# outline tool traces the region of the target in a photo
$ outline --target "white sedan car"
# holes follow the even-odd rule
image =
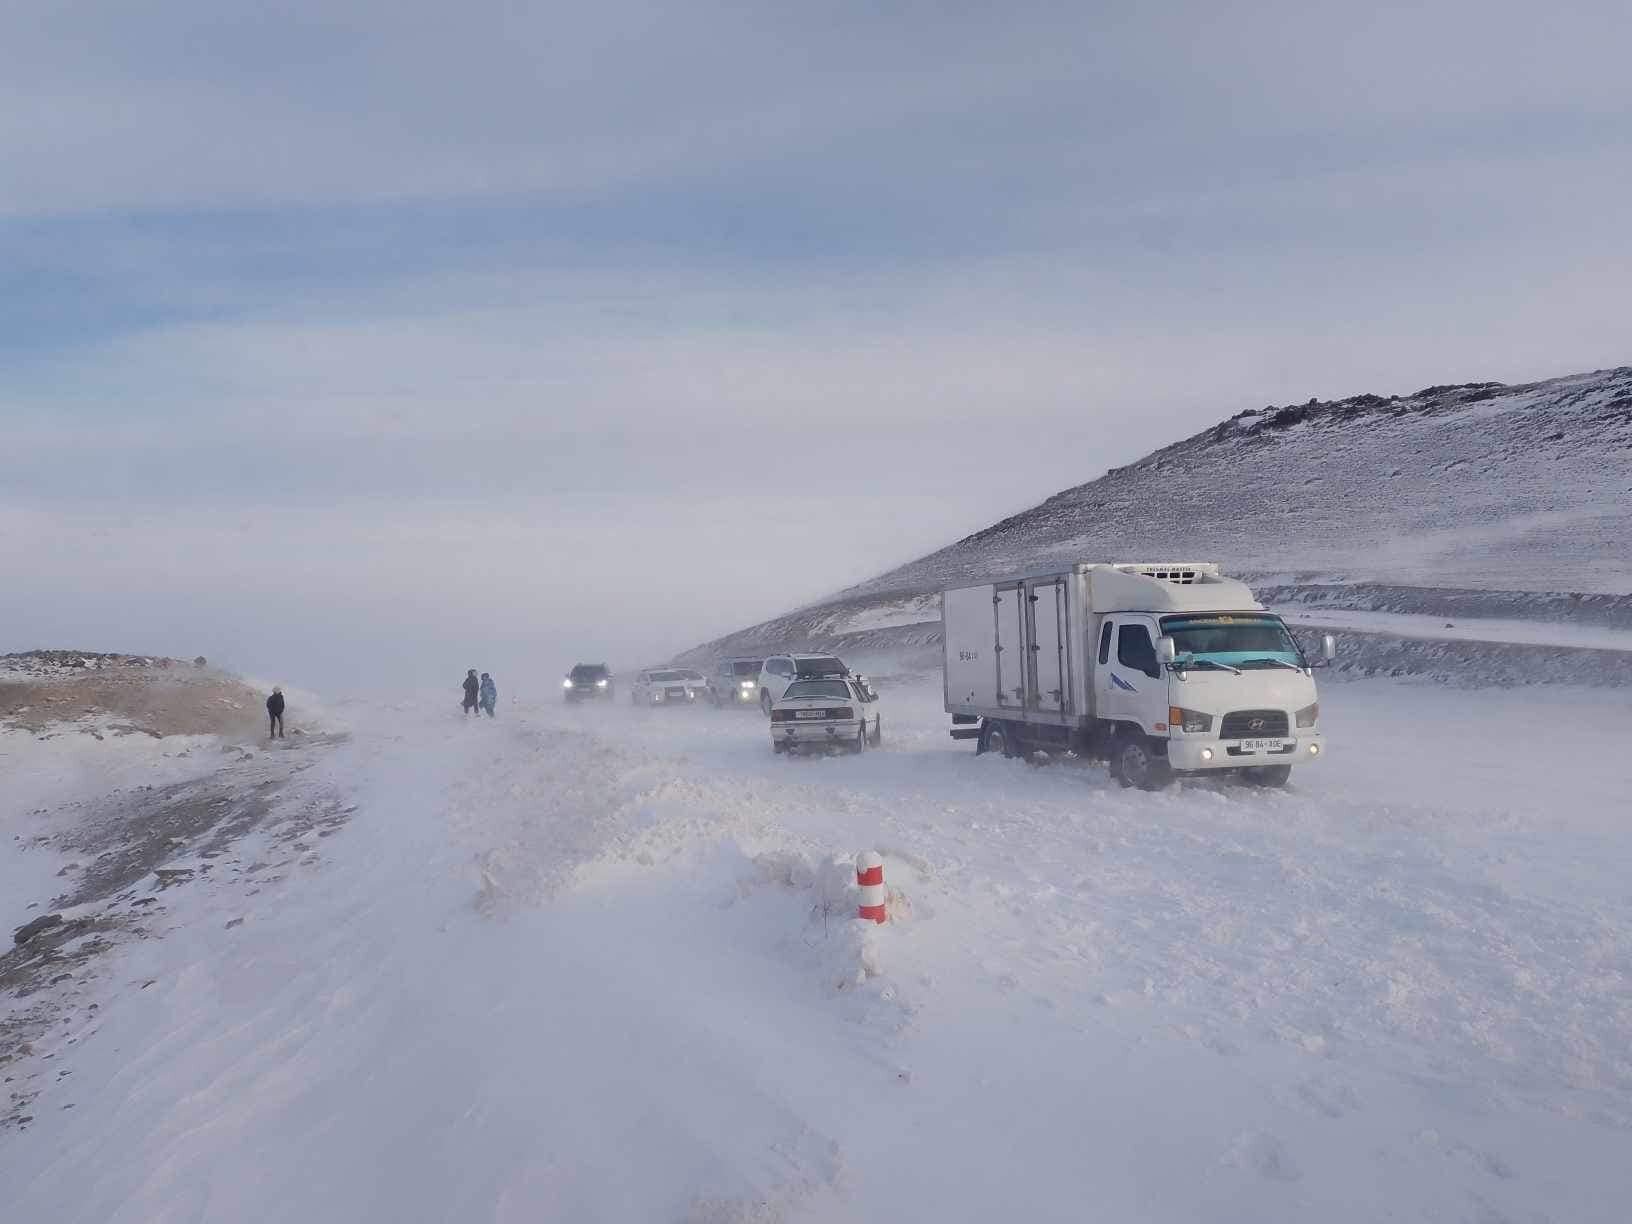
[[[685,668],[666,669],[650,669],[639,672],[633,681],[630,691],[631,703],[638,706],[693,705],[707,697],[706,679],[700,672]]]
[[[859,753],[882,744],[882,721],[877,694],[862,676],[833,676],[824,678],[795,680],[772,706],[770,728],[773,751],[778,753],[838,749]]]

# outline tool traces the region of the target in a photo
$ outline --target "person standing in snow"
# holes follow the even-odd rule
[[[464,700],[462,708],[466,715],[478,711],[478,695],[480,684],[475,669],[470,669],[463,683]]]
[[[269,717],[269,738],[284,738],[283,719],[285,704],[285,699],[280,686],[274,686],[273,692],[265,702]]]
[[[479,692],[479,700],[480,706],[490,718],[495,716],[495,711],[497,696],[495,683],[489,674],[484,672],[481,676]]]

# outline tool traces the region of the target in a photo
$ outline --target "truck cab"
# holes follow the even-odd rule
[[[1167,772],[1190,773],[1226,769],[1241,770],[1248,781],[1284,786],[1293,764],[1314,762],[1323,750],[1312,665],[1279,617],[1262,610],[1168,614],[1120,612],[1102,616],[1093,663],[1094,705],[1111,739],[1104,753],[1120,779],[1129,785],[1149,785]]]

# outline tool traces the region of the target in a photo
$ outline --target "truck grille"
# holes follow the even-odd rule
[[[687,694],[685,687],[667,687],[664,694],[668,698],[684,698]]]
[[[1273,737],[1285,737],[1288,733],[1288,716],[1284,710],[1245,710],[1227,713],[1221,722],[1220,740]]]

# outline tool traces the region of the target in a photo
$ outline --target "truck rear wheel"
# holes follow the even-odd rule
[[[1241,771],[1244,779],[1251,785],[1268,788],[1282,788],[1288,784],[1292,771],[1292,765],[1273,765],[1249,768]]]
[[[1159,755],[1151,741],[1140,732],[1128,731],[1119,734],[1113,746],[1111,761],[1112,772],[1123,787],[1135,787],[1148,791],[1161,790],[1171,783],[1173,774],[1165,755]]]

